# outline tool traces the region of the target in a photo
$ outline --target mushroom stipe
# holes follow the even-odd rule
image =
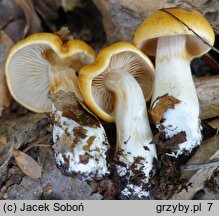
[[[118,42],[101,50],[98,55],[95,62],[82,68],[79,73],[79,88],[86,104],[96,115],[106,121],[110,122],[115,121],[117,133],[117,142],[114,160],[118,161],[115,166],[118,176],[126,182],[120,194],[128,197],[133,196],[140,198],[149,196],[147,185],[151,173],[153,169],[153,161],[156,157],[155,145],[151,143],[152,139],[152,134],[147,115],[146,100],[150,99],[154,74],[154,69],[150,60],[132,44],[125,42]],[[141,172],[141,179],[139,182],[139,172]]]

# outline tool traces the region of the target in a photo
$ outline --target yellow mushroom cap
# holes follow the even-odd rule
[[[107,122],[113,122],[115,121],[113,113],[116,99],[116,95],[106,89],[104,85],[104,80],[107,74],[112,71],[119,70],[123,70],[132,74],[135,79],[137,80],[141,87],[145,98],[147,101],[151,96],[152,92],[152,88],[154,76],[154,67],[149,58],[133,45],[127,42],[117,42],[101,50],[97,56],[95,62],[84,67],[79,71],[78,83],[80,91],[86,104],[96,115],[102,119]]]
[[[211,26],[207,20],[198,12],[193,10],[191,11],[179,8],[167,8],[169,9],[160,10],[156,12],[152,15],[145,19],[140,25],[135,32],[133,41],[135,45],[145,53],[154,57],[156,53],[157,39],[161,37],[183,35],[187,35],[187,40],[186,42],[188,54],[193,57],[197,57],[202,55],[209,51],[211,48],[206,44],[192,32],[189,28],[191,29],[212,46],[214,43],[215,37],[214,32]],[[182,22],[178,21],[181,20]],[[186,25],[182,24],[185,23]]]
[[[60,37],[51,33],[38,33],[29,36],[13,46],[7,58],[5,69],[6,79],[9,90],[14,99],[23,106],[35,112],[48,112],[52,110],[52,104],[49,98],[49,94],[53,87],[51,84],[51,75],[52,74],[57,62],[58,65],[56,70],[62,69],[64,71],[65,63],[70,67],[68,75],[71,76],[71,74],[74,70],[72,62],[77,60],[79,62],[73,64],[75,65],[80,63],[79,70],[82,66],[94,61],[95,57],[95,51],[86,43],[80,40],[70,40],[65,43],[63,43]]]

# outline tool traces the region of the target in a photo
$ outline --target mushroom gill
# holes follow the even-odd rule
[[[150,71],[149,67],[141,57],[137,54],[133,52],[129,51],[125,51],[114,55],[110,58],[110,61],[108,67],[99,75],[94,78],[92,82],[92,90],[93,96],[95,100],[99,107],[109,114],[114,112],[114,103],[113,105],[114,98],[114,94],[105,88],[104,82],[102,82],[107,74],[116,70],[121,70],[121,69],[128,72],[133,75],[133,76],[137,81],[140,85],[144,93],[145,99],[147,100],[152,88],[152,77],[146,76],[144,75]]]

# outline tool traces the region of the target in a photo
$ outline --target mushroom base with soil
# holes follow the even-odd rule
[[[153,161],[156,157],[155,145],[150,143],[152,140],[152,134],[148,119],[145,99],[140,86],[133,76],[126,71],[117,69],[112,71],[105,76],[105,85],[108,90],[113,92],[115,96],[115,109],[114,107],[115,122],[117,130],[117,147],[115,155],[115,159],[122,165],[116,165],[118,174],[120,177],[125,178],[127,183],[120,194],[128,197],[135,196],[139,198],[150,196],[146,186],[149,180],[150,175],[153,169]]]
[[[105,131],[100,122],[91,114],[84,109],[78,102],[74,96],[70,93],[59,92],[52,96],[56,101],[54,106],[53,104],[53,110],[51,117],[53,124],[53,140],[54,144],[53,147],[55,154],[55,158],[57,166],[66,174],[71,176],[78,175],[84,179],[99,179],[108,174],[109,173],[108,168],[107,160],[106,160],[108,152],[109,146]]]

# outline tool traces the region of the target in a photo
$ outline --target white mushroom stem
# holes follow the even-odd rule
[[[201,135],[199,121],[199,104],[197,95],[194,83],[192,77],[191,73],[190,64],[191,59],[186,50],[186,36],[182,36],[160,37],[158,41],[156,53],[156,57],[155,70],[156,70],[155,77],[154,89],[152,99],[152,103],[162,96],[166,94],[170,95],[181,101],[180,103],[175,105],[174,109],[169,109],[163,114],[164,122],[162,122],[162,128],[165,127],[166,137],[169,138],[173,136],[182,131],[186,131],[186,142],[179,145],[179,150],[173,154],[177,155],[184,153],[184,150],[191,151],[196,145],[200,144],[201,140]],[[161,125],[157,125],[158,129]]]
[[[105,79],[105,85],[107,89],[115,93],[115,120],[117,131],[117,145],[116,158],[121,162],[125,164],[125,167],[118,166],[118,172],[120,176],[127,176],[128,182],[127,187],[123,190],[123,194],[128,196],[132,195],[136,195],[140,197],[148,195],[146,191],[142,190],[142,185],[148,182],[150,174],[152,170],[153,166],[153,160],[156,156],[156,153],[154,144],[149,144],[152,140],[152,134],[149,123],[147,115],[146,103],[144,97],[143,93],[140,86],[137,82],[132,75],[125,71],[121,70],[115,70],[112,72],[108,73]],[[138,170],[143,172],[144,177],[141,176],[142,180],[142,184],[138,185],[134,185],[129,179],[136,177],[134,172]],[[131,171],[131,165],[133,169]]]

